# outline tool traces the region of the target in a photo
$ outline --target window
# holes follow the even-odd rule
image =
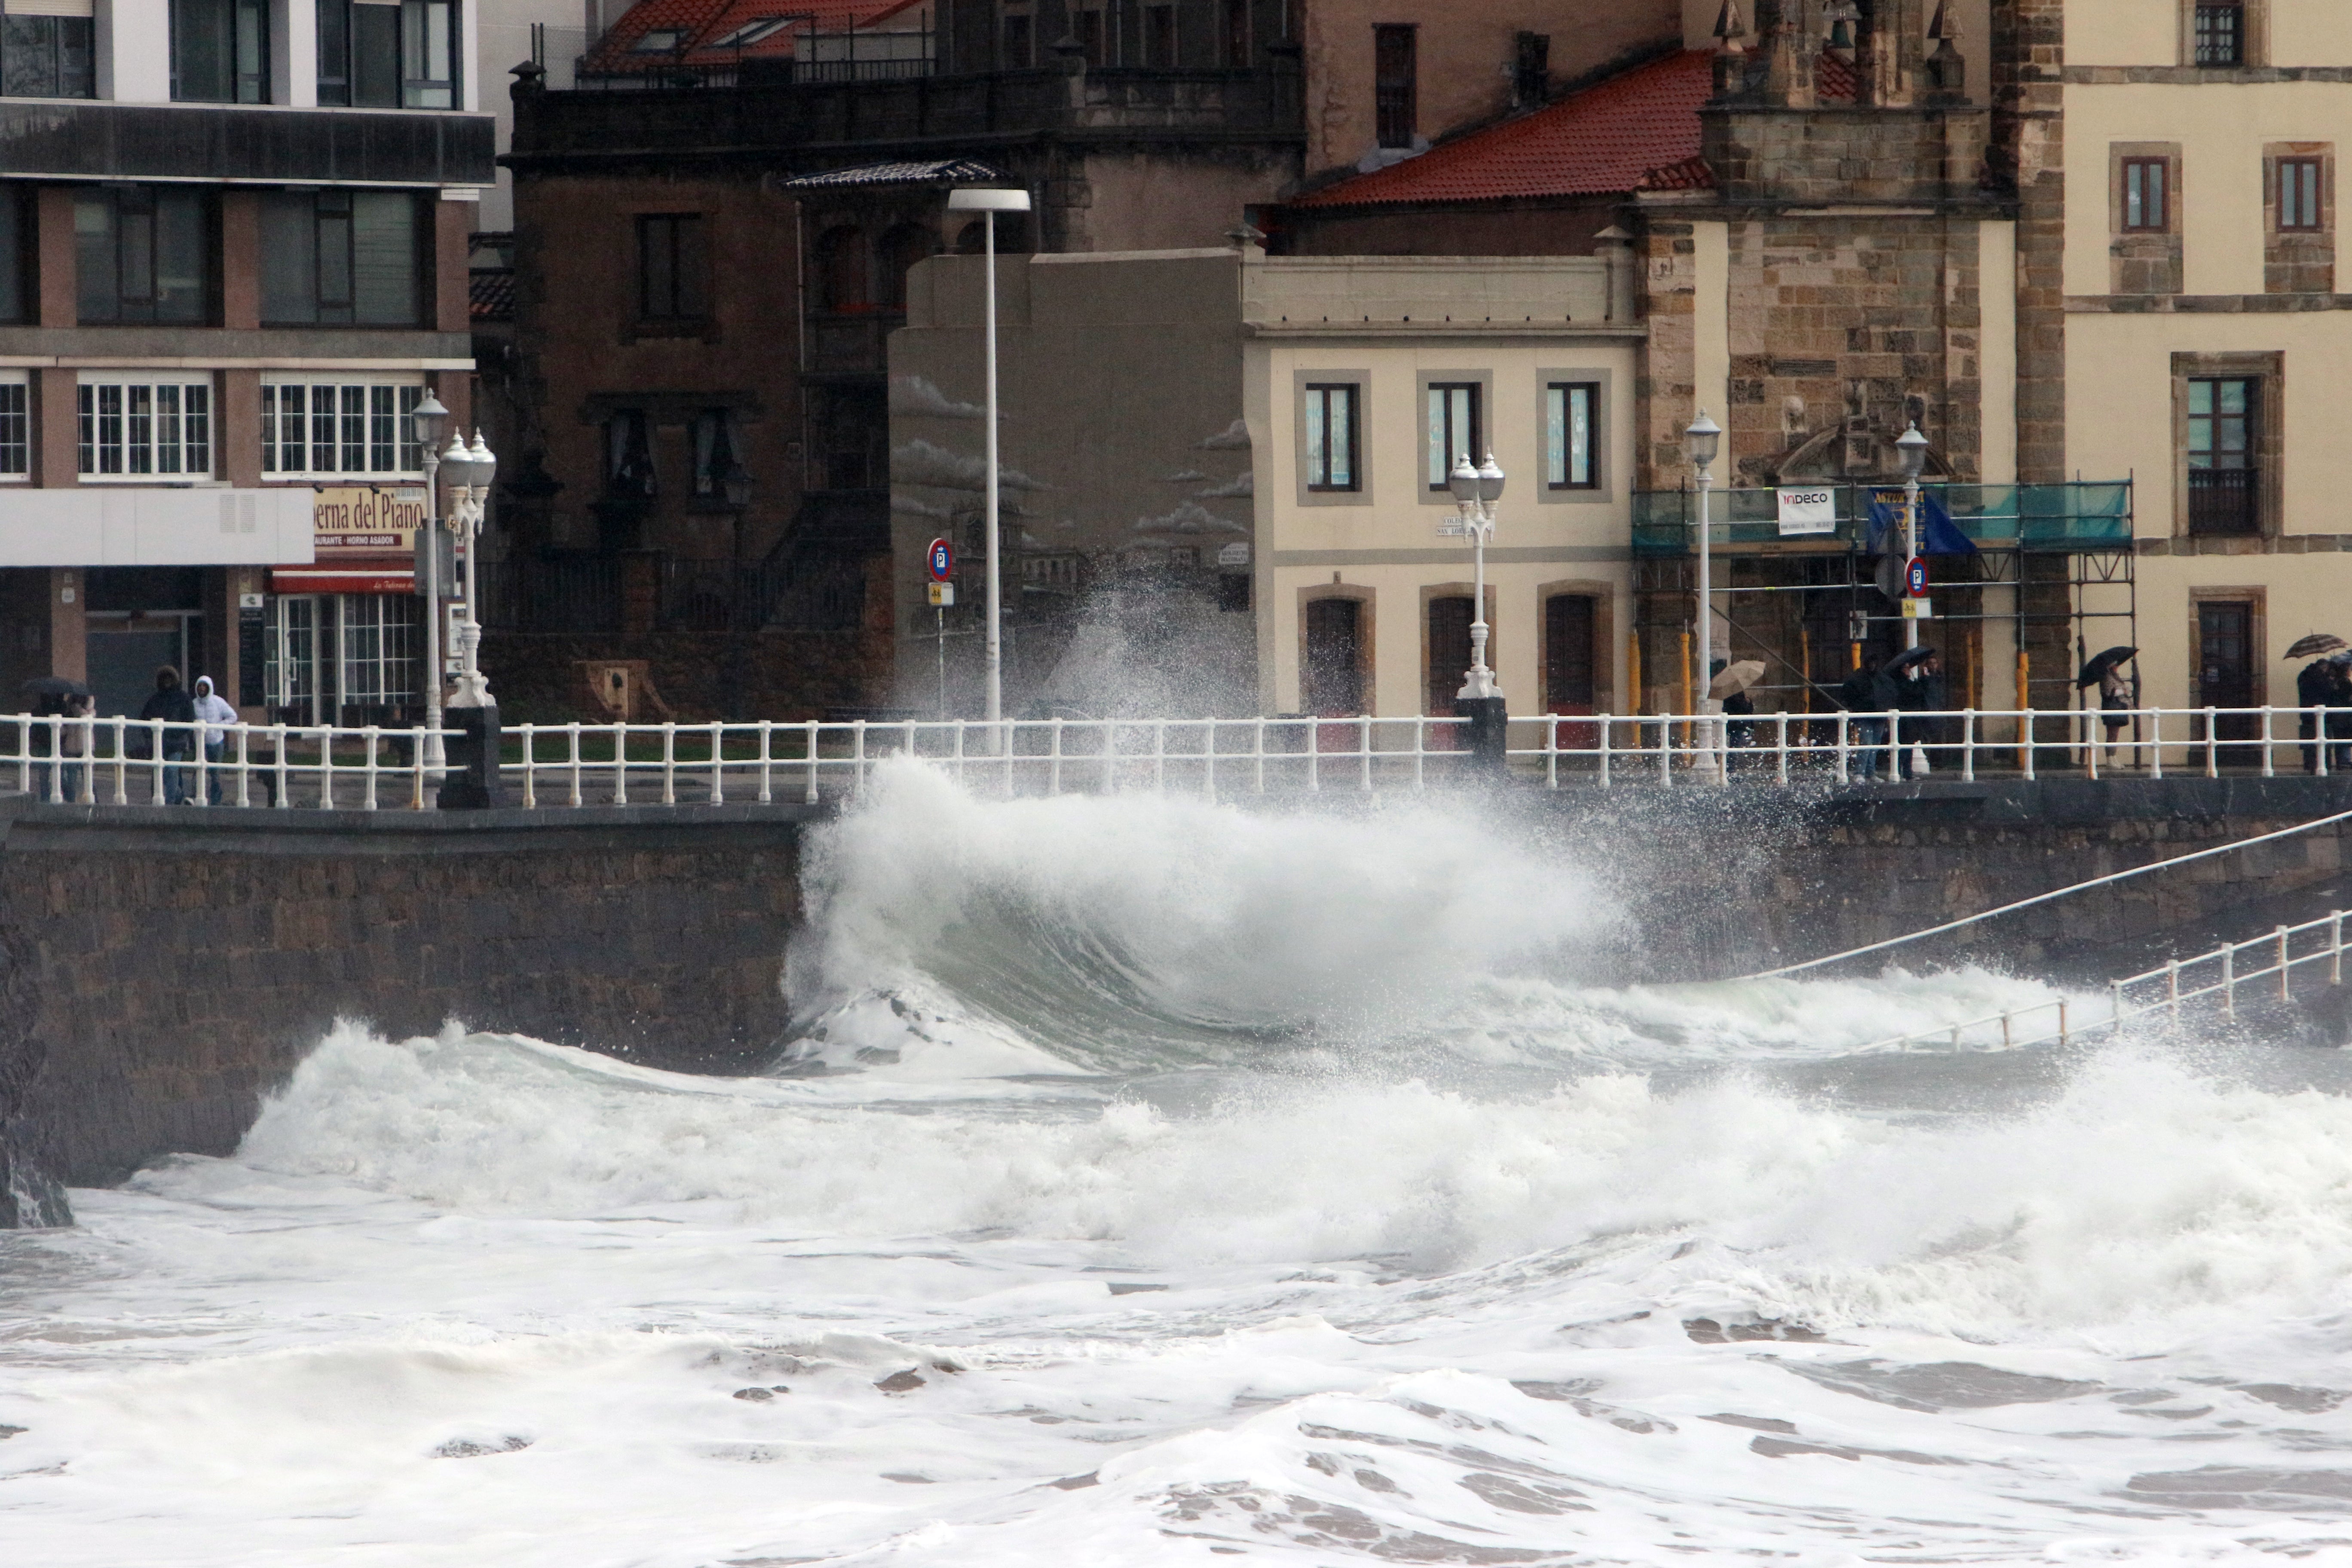
[[[94,96],[93,18],[89,16],[0,16],[0,94],[9,97],[90,98]]]
[[[86,478],[206,478],[211,474],[211,381],[156,380],[133,376],[86,376],[79,388],[78,471]]]
[[[400,706],[416,701],[419,631],[415,599],[411,595],[339,595],[342,647],[341,698],[345,706]]]
[[[1549,94],[1549,54],[1550,35],[1522,31],[1516,35],[1513,75],[1515,101],[1521,106],[1542,102]]]
[[[1225,30],[1225,64],[1232,68],[1247,68],[1252,62],[1253,46],[1249,0],[1225,0],[1224,10]]]
[[[2324,227],[2321,194],[2322,159],[2315,157],[2281,158],[2278,163],[2277,227],[2283,231],[2319,231]]]
[[[325,106],[429,109],[457,107],[457,20],[452,0],[317,0],[318,102]]]
[[[1028,68],[1033,63],[1033,18],[1024,11],[1007,13],[1003,19],[1003,68],[1014,69]]]
[[[85,189],[77,193],[75,216],[79,321],[84,323],[205,321],[210,310],[211,240],[209,203],[202,193],[184,189],[130,186]]]
[[[1429,489],[1434,491],[1449,490],[1451,475],[1457,461],[1466,457],[1475,467],[1480,460],[1480,384],[1431,383],[1427,388],[1426,469]]]
[[[844,225],[828,229],[820,237],[817,247],[819,308],[824,312],[838,314],[864,313],[873,310],[866,239],[861,227]]]
[[[1593,445],[1595,413],[1599,405],[1599,384],[1591,383],[1552,383],[1545,390],[1545,455],[1547,485],[1555,489],[1596,488],[1599,480]]]
[[[706,47],[715,48],[745,48],[766,39],[787,26],[788,18],[770,17],[744,25],[714,39]],[[674,34],[673,42],[659,47],[666,48],[676,47]],[[641,39],[639,47],[646,47]]]
[[[2261,532],[2254,437],[2257,428],[2259,382],[2249,377],[2200,378],[2187,382],[2187,458],[2189,471],[2189,531],[2192,534],[2244,535]]]
[[[739,443],[733,430],[731,416],[726,409],[711,409],[697,415],[693,424],[694,468],[692,491],[697,499],[729,500],[730,484],[740,487],[750,477],[740,467],[737,455]]]
[[[384,381],[358,382],[320,381],[265,381],[260,389],[262,472],[282,478],[328,478],[339,476],[422,476],[423,455],[410,415],[424,396],[422,384]]]
[[[651,499],[656,492],[656,475],[650,447],[650,422],[644,409],[615,410],[606,421],[606,487],[608,495],[615,499]]]
[[[1360,488],[1358,455],[1360,439],[1357,413],[1358,387],[1355,384],[1308,384],[1305,394],[1305,443],[1308,489],[1316,490],[1353,491]]]
[[[1143,15],[1143,64],[1148,67],[1172,68],[1178,62],[1178,37],[1176,10],[1172,5],[1146,5]]]
[[[262,206],[262,321],[268,325],[344,323],[375,326],[415,326],[422,321],[425,300],[425,234],[426,226],[416,195],[408,192],[268,192]]]
[[[2168,184],[2168,159],[2159,158],[2127,158],[2123,161],[2124,195],[2124,229],[2127,232],[2168,232],[2169,228]]]
[[[171,0],[170,17],[172,97],[178,100],[258,104],[269,101],[268,12],[265,0]]]
[[[32,318],[34,300],[31,240],[33,230],[26,186],[13,184],[0,185],[0,322],[24,322]]]
[[[2236,3],[2213,4],[2200,3],[2195,6],[2194,26],[2195,63],[2201,67],[2236,67],[2244,63],[2245,19],[2243,5]]]
[[[642,215],[636,219],[639,254],[639,315],[647,321],[696,321],[707,316],[707,254],[703,219],[699,214]]]
[[[29,422],[28,388],[24,372],[0,372],[0,479],[24,479],[29,472]]]
[[[1382,25],[1375,27],[1375,110],[1378,144],[1383,148],[1412,148],[1415,143],[1417,129],[1417,28],[1405,25]]]
[[[677,50],[683,45],[687,35],[679,29],[657,29],[644,32],[631,47],[631,52],[644,54],[667,53]]]
[[[1083,48],[1083,58],[1089,68],[1102,68],[1108,63],[1107,56],[1107,32],[1104,11],[1098,8],[1075,11],[1072,17],[1075,26],[1075,35]]]

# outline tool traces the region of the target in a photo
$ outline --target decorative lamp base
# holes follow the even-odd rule
[[[452,707],[445,710],[445,727],[460,732],[446,746],[448,772],[437,794],[436,805],[443,809],[480,809],[506,805],[500,776],[501,728],[499,710],[495,705],[478,707]]]
[[[1500,695],[1483,698],[1457,698],[1454,705],[1456,714],[1467,720],[1468,749],[1475,759],[1478,771],[1501,775],[1507,765],[1507,700]]]

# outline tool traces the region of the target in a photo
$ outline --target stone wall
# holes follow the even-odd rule
[[[43,1192],[26,1164],[79,1184],[115,1182],[163,1153],[232,1151],[262,1101],[339,1016],[362,1019],[395,1037],[431,1032],[453,1017],[678,1070],[755,1071],[783,1040],[782,954],[798,910],[799,808],[741,806],[433,814],[162,813],[144,808],[30,807],[13,798],[0,810],[0,1228]],[[1904,934],[2085,879],[2352,808],[2352,779],[2272,779],[1941,784],[1811,795],[1771,789],[1513,789],[1497,805],[1612,881],[1639,923],[1621,952],[1591,955],[1613,982],[1731,977]],[[1863,962],[1923,969],[1966,962],[2099,978],[2160,962],[2165,935],[2185,953],[2341,902],[2346,827],[2344,824],[2113,886]],[[1362,796],[1319,797],[1320,810],[1364,809]],[[2313,908],[2288,914],[2280,901],[2300,894]]]
[[[338,1016],[359,1017],[396,1037],[430,1032],[454,1018],[679,1069],[748,1070],[779,1045],[787,1020],[780,988],[784,939],[796,912],[798,808],[611,808],[562,814],[159,813],[145,808],[40,808],[21,811],[0,847],[0,995],[12,1023],[0,1037],[0,1118],[38,1165],[77,1184],[114,1182],[163,1152],[229,1152],[260,1102]]]

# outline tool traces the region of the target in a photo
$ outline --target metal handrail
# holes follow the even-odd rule
[[[2001,1035],[2000,1049],[2054,1043],[2063,1045],[2095,1033],[2118,1034],[2127,1023],[2157,1014],[2167,1014],[2168,1025],[2177,1028],[2184,1020],[2184,1005],[2217,996],[2224,1017],[2235,1017],[2241,989],[2275,977],[2278,1001],[2291,1002],[2295,969],[2326,962],[2331,986],[2343,983],[2345,922],[2352,910],[2338,910],[2301,924],[2277,926],[2273,931],[2109,982],[2109,1015],[2079,1028],[2070,1026],[2070,999],[2063,996],[1928,1030],[1889,1037],[1862,1047],[1860,1054],[1906,1052],[1928,1042],[1965,1049],[1964,1035],[1998,1025]],[[2055,1031],[2019,1039],[2020,1020],[2055,1009]],[[2210,984],[2183,985],[2183,976],[2202,965],[2219,965],[2219,975]],[[2293,952],[2296,937],[2325,931],[2324,942],[2299,955]],[[2258,950],[2269,962],[2252,970],[2240,967],[2239,955]],[[2161,985],[2161,994],[2147,1001],[2135,1000],[2134,989]]]
[[[1278,789],[1367,793],[1488,777],[1467,747],[1466,721],[1446,716],[1292,717],[791,721],[509,725],[504,774],[523,805],[799,800],[859,792],[884,755],[923,757],[972,787],[1017,795],[1181,790],[1214,797]],[[2301,738],[2301,727],[2325,731],[2331,714],[2352,731],[2352,710],[2273,708],[2014,710],[1754,715],[1530,715],[1507,720],[1505,763],[1517,776],[1552,790],[1580,786],[1828,788],[1892,773],[1920,745],[1945,778],[2033,777],[2057,767],[2098,779],[2119,771],[2219,777],[2225,768],[2273,776],[2306,751],[2313,772],[2334,773],[2330,745],[2352,750],[2352,736]],[[384,792],[422,806],[430,777],[423,727],[188,723],[25,714],[0,717],[0,781],[50,801],[115,805],[162,804],[179,794],[177,769],[237,805],[338,805],[400,804]],[[222,738],[218,761],[193,741],[200,728]],[[2102,732],[2109,718],[2127,724],[2111,743]]]

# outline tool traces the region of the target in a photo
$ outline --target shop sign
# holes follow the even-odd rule
[[[314,492],[313,523],[315,549],[320,552],[413,552],[416,531],[424,526],[425,493],[421,487],[317,487]]]

